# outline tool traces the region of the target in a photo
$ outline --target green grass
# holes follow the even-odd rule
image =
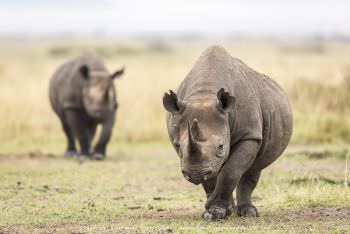
[[[11,153],[0,156],[0,230],[12,232],[49,232],[53,231],[81,233],[90,232],[124,232],[128,233],[157,231],[164,232],[215,233],[218,231],[223,232],[275,233],[288,232],[293,233],[308,232],[321,233],[350,231],[350,187],[342,185],[345,178],[345,161],[343,157],[335,157],[330,150],[323,159],[314,159],[305,151],[300,153],[289,151],[274,164],[265,170],[253,198],[261,214],[259,218],[240,218],[234,215],[227,220],[219,222],[205,222],[200,219],[205,201],[205,195],[200,186],[195,186],[183,180],[179,168],[179,161],[173,150],[162,144],[126,145],[113,143],[108,159],[102,162],[87,162],[80,165],[73,159],[65,159],[58,153],[53,154],[37,153]]]

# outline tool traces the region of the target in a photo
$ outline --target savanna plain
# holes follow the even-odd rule
[[[350,42],[337,41],[225,40],[219,41],[201,40],[72,40],[0,40],[0,233],[164,233],[332,233],[350,233],[350,85]],[[252,198],[261,214],[256,218],[243,218],[233,215],[226,220],[217,222],[205,222],[201,218],[206,198],[202,188],[188,183],[181,175],[178,158],[168,139],[162,102],[163,92],[175,88],[184,78],[202,52],[211,44],[221,44],[232,54],[256,70],[269,76],[278,82],[288,93],[294,110],[294,133],[288,149],[277,161],[265,170]],[[49,78],[58,66],[89,48],[93,48],[99,53],[111,71],[125,65],[126,71],[123,77],[115,81],[119,106],[117,121],[105,161],[89,161],[79,164],[76,159],[64,159],[65,140],[58,118],[53,114],[48,101],[48,86]]]

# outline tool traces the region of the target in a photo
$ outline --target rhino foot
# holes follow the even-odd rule
[[[252,205],[246,204],[244,205],[238,206],[236,211],[238,216],[249,217],[258,217],[258,211],[256,207]]]
[[[215,206],[211,206],[207,211],[206,209],[202,215],[202,217],[204,220],[213,221],[220,221],[218,220],[226,219],[231,213],[232,212],[228,209],[221,207]]]
[[[74,150],[67,150],[64,155],[66,158],[71,158],[77,155],[77,152]]]
[[[97,160],[103,160],[105,157],[105,155],[101,153],[96,153],[96,152],[92,155],[92,159]]]
[[[89,155],[82,154],[78,154],[80,155],[77,155],[77,159],[80,164],[81,164],[90,158]]]

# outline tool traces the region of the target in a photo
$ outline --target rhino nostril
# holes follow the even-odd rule
[[[206,170],[205,175],[207,175],[209,176],[213,174],[213,170],[211,169],[207,171]]]

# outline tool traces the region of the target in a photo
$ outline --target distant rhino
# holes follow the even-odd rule
[[[106,68],[97,54],[91,51],[87,51],[80,56],[60,66],[51,78],[49,90],[49,95],[51,106],[61,121],[63,129],[68,141],[68,146],[66,152],[66,156],[73,156],[77,153],[75,145],[75,139],[78,139],[80,146],[80,153],[79,155],[81,159],[88,157],[100,160],[104,158],[106,153],[106,146],[110,138],[115,119],[117,107],[116,94],[115,87],[113,81],[115,78],[119,77],[124,73],[124,69],[119,70],[111,74]],[[91,144],[98,124],[102,124],[102,131],[99,139],[95,147],[90,151]]]
[[[276,82],[266,76],[255,71],[239,60],[230,56],[222,47],[214,46],[206,50],[198,60],[193,68],[175,92],[166,93],[163,99],[163,105],[168,112],[167,123],[168,130],[171,141],[181,160],[182,173],[187,180],[195,184],[201,183],[207,195],[206,209],[201,217],[207,220],[217,220],[225,218],[232,213],[234,205],[232,194],[233,190],[237,187],[236,195],[237,203],[236,211],[239,216],[258,216],[258,211],[252,203],[252,193],[259,179],[262,170],[278,158],[287,146],[292,134],[292,110],[286,94]]]

